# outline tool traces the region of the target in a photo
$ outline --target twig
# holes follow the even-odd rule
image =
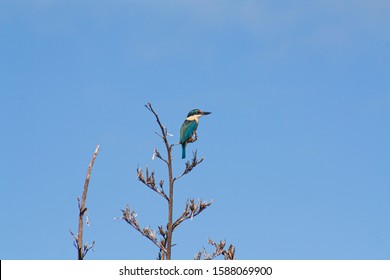
[[[148,187],[162,196],[168,201],[170,200],[164,191],[163,188],[164,181],[162,180],[160,180],[159,185],[159,189],[156,185],[155,179],[154,176],[154,172],[153,170],[150,176],[149,175],[148,167],[146,167],[146,172],[145,170],[146,179],[144,176],[143,171],[139,168],[137,168],[137,176],[140,181]]]
[[[158,150],[156,149],[158,148],[154,148],[153,157],[152,155],[152,159],[153,161],[155,157],[159,158],[160,159],[166,163],[167,165],[168,163],[168,161],[162,157]]]
[[[165,126],[163,126],[159,118],[157,113],[154,110],[151,104],[152,103],[148,103],[148,104],[144,106],[155,115],[156,119],[157,122],[161,130],[162,134],[163,135],[159,135],[157,132],[156,134],[160,136],[163,139],[166,146],[167,150],[169,149],[170,151],[171,146],[169,144],[166,135],[167,137],[168,132]]]
[[[146,237],[156,245],[159,249],[165,253],[167,252],[167,249],[165,248],[165,244],[157,239],[156,235],[156,231],[154,231],[148,227],[142,228],[140,226],[137,219],[137,215],[134,211],[130,211],[129,207],[127,206],[125,210],[121,210],[123,214],[122,219],[123,219],[144,236]]]
[[[193,154],[192,162],[188,161],[184,164],[186,165],[185,169],[181,175],[172,179],[175,181],[179,179],[185,175],[192,171],[192,169],[196,167],[199,164],[203,162],[204,158],[201,158],[199,161],[197,157],[197,156],[197,152],[196,150]]]
[[[221,241],[217,245],[217,243],[210,239],[209,238],[208,243],[214,246],[215,250],[212,254],[208,254],[205,248],[203,248],[203,250],[198,252],[198,253],[194,258],[194,260],[201,260],[203,254],[203,260],[211,260],[219,256],[219,255],[223,255],[225,260],[235,260],[235,248],[231,243],[227,251],[224,249],[226,244],[226,241]]]
[[[173,224],[173,230],[177,227],[184,221],[188,219],[192,219],[194,217],[198,215],[204,210],[212,204],[212,201],[208,202],[205,202],[200,200],[196,203],[195,204],[194,199],[190,199],[189,203],[187,200],[185,207],[185,208],[182,214]]]

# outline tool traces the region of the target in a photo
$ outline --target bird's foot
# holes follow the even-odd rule
[[[188,143],[192,143],[198,140],[198,137],[196,133],[195,132],[194,137],[188,139],[187,142]]]

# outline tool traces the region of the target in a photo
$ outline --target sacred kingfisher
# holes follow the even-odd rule
[[[192,142],[192,137],[195,133],[196,136],[196,132],[198,125],[200,116],[211,114],[211,112],[205,112],[199,109],[194,109],[189,112],[185,121],[184,122],[181,127],[180,134],[180,143],[182,146],[182,158],[184,159],[186,156],[186,146],[188,142]]]

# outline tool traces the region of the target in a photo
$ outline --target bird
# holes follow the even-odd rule
[[[193,109],[188,113],[187,117],[181,127],[180,132],[180,143],[182,146],[182,158],[183,160],[186,156],[186,147],[187,143],[195,141],[191,137],[195,134],[196,136],[196,131],[198,126],[199,120],[200,117],[206,115],[211,114],[211,112],[206,112],[199,109]]]

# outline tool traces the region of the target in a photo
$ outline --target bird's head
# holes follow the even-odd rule
[[[206,112],[199,109],[195,109],[191,110],[188,114],[187,117],[202,117],[200,116],[211,114],[211,112]]]

